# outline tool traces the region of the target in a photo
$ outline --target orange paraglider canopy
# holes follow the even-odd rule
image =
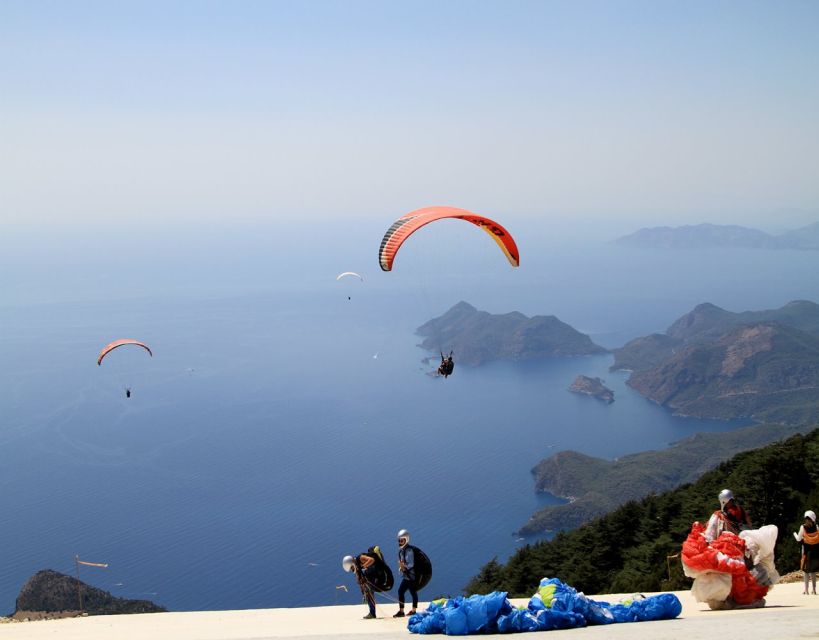
[[[519,255],[516,243],[507,230],[498,223],[486,217],[475,214],[467,210],[453,207],[441,206],[434,206],[415,210],[401,217],[392,224],[385,234],[380,245],[379,256],[380,267],[384,271],[390,271],[398,251],[405,240],[422,226],[438,220],[448,218],[464,220],[481,228],[491,236],[502,250],[513,267],[519,267]]]
[[[101,365],[103,358],[111,351],[121,346],[131,344],[139,346],[145,349],[152,358],[152,350],[145,344],[133,339],[119,339],[109,344],[102,349],[99,355],[97,363]]]

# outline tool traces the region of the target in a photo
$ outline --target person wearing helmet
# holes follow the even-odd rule
[[[441,364],[440,364],[437,372],[439,376],[443,376],[446,378],[453,373],[454,368],[453,351],[451,351],[448,357],[443,356],[445,355],[441,351]]]
[[[358,584],[365,602],[368,606],[368,614],[364,616],[364,619],[376,619],[375,598],[370,578],[370,574],[375,566],[376,558],[367,553],[362,553],[355,557],[349,555],[344,557],[342,563],[343,569],[347,572],[355,573]]]
[[[816,586],[816,572],[819,571],[819,530],[817,530],[816,516],[815,512],[809,510],[804,513],[804,521],[800,528],[799,532],[793,534],[797,542],[802,542],[802,553],[800,567],[803,571],[804,587],[803,595],[808,595],[808,590],[809,580],[812,584],[812,591],[813,595],[817,595]]]
[[[743,530],[751,528],[751,521],[748,514],[735,500],[732,491],[728,489],[724,489],[719,493],[718,497],[720,505],[720,509],[714,512],[710,518],[705,531],[705,537],[709,543],[718,538],[720,534],[726,531],[736,534]]]
[[[399,547],[398,557],[399,561],[399,570],[402,576],[402,580],[398,590],[399,610],[393,617],[404,617],[405,595],[408,589],[412,598],[412,608],[407,615],[415,615],[418,604],[418,586],[415,568],[415,548],[411,545],[409,545],[410,535],[406,529],[401,529],[397,535],[397,539]]]

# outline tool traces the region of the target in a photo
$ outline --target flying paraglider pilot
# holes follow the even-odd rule
[[[735,534],[739,534],[742,530],[750,529],[752,525],[749,514],[735,501],[732,491],[728,489],[724,489],[719,493],[718,497],[720,504],[720,509],[715,511],[709,519],[704,535],[709,543],[716,539],[724,531],[728,531]]]
[[[454,369],[453,352],[451,351],[448,357],[445,357],[441,351],[441,363],[438,369],[438,374],[444,376],[445,378],[452,374]]]
[[[131,396],[131,390],[130,388],[126,388],[126,398],[130,398]]]

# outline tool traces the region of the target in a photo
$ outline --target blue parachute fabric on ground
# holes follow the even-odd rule
[[[507,615],[500,616],[497,625],[499,631],[505,633],[574,628],[586,626],[585,618],[579,613],[563,611],[557,611],[543,608],[533,609],[514,609]]]
[[[538,631],[573,628],[591,625],[670,619],[677,617],[681,613],[682,605],[674,594],[666,593],[648,597],[635,596],[626,603],[614,604],[592,600],[559,580],[543,578],[537,592],[530,600],[526,609],[518,609],[513,607],[503,592],[454,598],[443,603],[432,603],[426,611],[413,615],[408,622],[408,629],[414,633],[444,633],[448,635],[458,635]]]
[[[497,619],[512,609],[505,592],[494,592],[487,595],[473,595],[468,598],[458,597],[448,600],[444,604],[432,603],[426,611],[417,613],[410,617],[408,624],[409,630],[414,633],[444,633],[448,635],[459,635],[493,633],[497,631]]]

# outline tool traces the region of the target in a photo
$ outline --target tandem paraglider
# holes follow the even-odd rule
[[[445,357],[442,351],[441,354],[441,362],[438,368],[437,372],[438,376],[442,376],[446,378],[453,373],[454,369],[453,351],[450,351],[449,355]]]

